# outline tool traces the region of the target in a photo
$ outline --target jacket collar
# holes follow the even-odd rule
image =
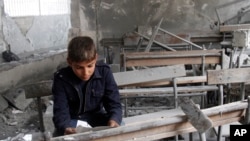
[[[69,66],[67,67],[66,67],[64,71],[61,71],[61,74],[60,74],[64,80],[69,82],[73,84],[78,84],[82,82],[82,80],[75,75],[71,67]],[[98,79],[102,77],[100,73],[100,70],[98,69],[98,65],[96,65],[94,72],[91,78],[90,77],[91,81],[93,79]]]

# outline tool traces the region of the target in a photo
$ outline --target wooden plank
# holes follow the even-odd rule
[[[139,66],[156,66],[167,65],[186,64],[202,64],[202,56],[205,56],[205,63],[208,64],[220,64],[221,62],[223,50],[194,50],[190,51],[178,51],[172,52],[168,51],[160,52],[142,52],[126,53],[121,55],[124,56],[120,58],[124,59],[126,60],[121,61],[121,64],[125,63],[126,67]]]
[[[187,77],[179,77],[175,78],[178,85],[179,84],[185,84],[196,83],[207,82],[207,76],[189,76]]]
[[[121,87],[125,87],[123,86],[128,87],[148,87],[163,86],[170,86],[172,83],[172,78],[168,79],[166,79],[154,81],[146,82],[139,83],[133,84],[124,85]]]
[[[250,80],[250,68],[233,68],[235,69],[231,69],[215,70],[208,70],[207,73],[208,84],[223,84],[232,83],[249,82]]]
[[[115,81],[116,81],[118,86],[122,86],[126,85],[139,83],[144,82],[148,82],[153,81],[166,79],[175,77],[180,76],[185,76],[186,74],[185,70],[184,65],[175,65],[171,66],[161,67],[146,69],[133,71],[129,71],[123,72],[113,73],[114,75]]]
[[[180,57],[197,56],[220,56],[223,50],[217,49],[215,50],[196,50],[182,51],[178,51],[174,52],[170,51],[162,51],[146,52],[128,52],[124,53],[127,58],[130,59],[143,58],[141,57],[148,58],[149,56],[154,57],[160,58],[173,57]]]
[[[125,64],[126,67],[139,66],[157,66],[166,65],[185,64],[202,64],[202,57],[205,56],[205,63],[208,64],[220,64],[221,62],[222,54],[223,50],[194,50],[190,51],[181,51],[171,52],[167,51],[163,52],[144,52],[128,53],[122,54],[122,59],[126,59],[120,62]]]
[[[237,30],[242,30],[240,29],[249,30],[250,28],[250,24],[238,24],[236,25],[221,25],[220,28],[220,32],[231,32]]]
[[[122,97],[123,96],[135,96],[141,94],[145,95],[144,96],[148,95],[161,94],[173,94],[173,87],[165,87],[163,88],[145,88],[129,89],[120,89],[119,91]],[[214,85],[207,85],[205,86],[187,86],[189,87],[184,86],[178,87],[178,92],[181,93],[186,92],[186,93],[190,92],[194,92],[209,91],[218,90],[218,87]]]
[[[174,58],[156,59],[149,59],[127,60],[126,63],[126,67],[141,66],[157,66],[168,65],[185,64],[202,64],[202,57],[181,57],[179,58]],[[206,57],[205,60],[205,64],[219,64],[221,59],[217,57]]]

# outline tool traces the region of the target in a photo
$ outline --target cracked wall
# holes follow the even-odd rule
[[[65,48],[68,41],[68,32],[71,26],[70,21],[70,15],[62,15],[40,16],[18,17],[8,17],[4,11],[4,7],[3,0],[0,0],[1,6],[1,17],[0,21],[1,25],[0,34],[0,52],[4,51],[7,44],[10,44],[12,52],[21,56],[30,52],[33,52],[41,50],[49,50],[55,48]]]

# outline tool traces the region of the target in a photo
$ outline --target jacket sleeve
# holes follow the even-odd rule
[[[53,97],[54,106],[53,107],[53,121],[56,128],[63,131],[66,129],[64,128],[70,127],[70,120],[69,108],[67,99],[65,90],[63,86],[64,84],[62,79],[60,79],[60,75],[56,74],[55,73],[54,77],[52,89]]]
[[[122,119],[122,108],[120,98],[119,90],[114,78],[114,77],[111,70],[109,69],[107,69],[105,80],[105,90],[104,103],[103,101],[104,107],[105,109],[110,116],[110,119],[114,120],[119,124],[121,123]]]

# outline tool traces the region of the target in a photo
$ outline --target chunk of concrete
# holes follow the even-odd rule
[[[44,113],[43,117],[45,130],[46,132],[50,132],[53,133],[54,131],[54,125],[52,120],[53,114],[53,105],[48,105],[48,106],[45,113]]]
[[[8,102],[6,101],[7,100],[3,98],[1,94],[0,97],[0,112],[7,108],[8,106]]]
[[[53,75],[53,73],[57,71],[58,67],[66,62],[67,52],[63,52],[54,54],[54,55],[45,56],[42,58],[35,59],[29,60],[24,60],[17,62],[13,62],[6,64],[1,64],[0,69],[0,79],[1,77],[0,86],[0,93],[8,90],[12,88],[15,88],[19,86],[24,85],[28,83],[31,83],[39,81],[44,80],[52,79]]]
[[[17,88],[19,89],[12,90],[5,94],[4,97],[15,107],[20,110],[25,110],[25,108],[29,106],[29,104],[34,100],[32,99],[26,99],[25,94],[25,90],[21,88]]]

